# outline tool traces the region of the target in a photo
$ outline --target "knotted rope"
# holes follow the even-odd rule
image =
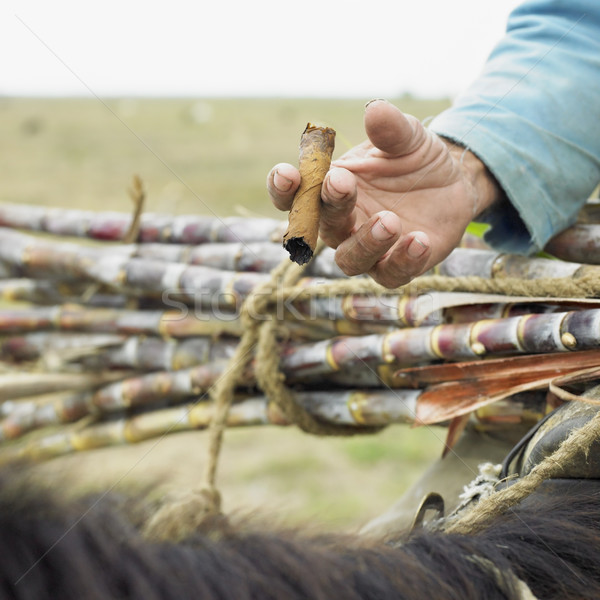
[[[487,496],[483,498],[469,510],[467,510],[455,520],[451,521],[443,530],[448,533],[467,534],[474,534],[486,528],[491,522],[495,518],[519,503],[534,492],[545,480],[554,478],[564,472],[564,465],[572,461],[577,454],[587,457],[593,443],[600,439],[600,411],[581,427],[572,431],[556,450],[533,468],[529,473],[510,486]]]
[[[292,290],[296,292],[295,285],[302,275],[305,268],[285,259],[272,271],[270,280],[256,287],[242,305],[240,319],[244,332],[226,369],[210,391],[214,411],[209,430],[208,458],[201,486],[177,499],[162,506],[149,521],[145,530],[147,536],[153,538],[177,540],[196,529],[210,516],[219,515],[221,508],[221,497],[216,485],[216,472],[228,413],[234,398],[235,389],[255,352],[256,361],[255,374],[258,385],[270,401],[276,404],[288,422],[293,423],[306,432],[316,435],[352,435],[377,431],[382,427],[353,427],[329,424],[318,420],[295,400],[291,391],[284,383],[284,377],[279,368],[279,359],[274,302],[278,297],[287,298]],[[320,242],[314,254],[319,253],[324,245]],[[288,290],[288,296],[279,294],[281,289]]]
[[[327,298],[335,295],[368,294],[378,296],[389,294],[405,294],[419,290],[453,291],[523,296],[581,298],[598,296],[600,289],[600,274],[587,273],[578,278],[544,278],[529,280],[514,278],[489,279],[475,276],[453,277],[434,275],[420,276],[410,284],[394,290],[387,289],[368,278],[344,279],[299,289],[297,284],[305,269],[285,259],[272,271],[270,280],[256,287],[243,303],[240,318],[244,332],[224,374],[220,377],[210,392],[214,405],[214,412],[209,431],[208,459],[201,487],[160,508],[147,525],[146,533],[149,537],[177,539],[198,527],[208,516],[220,514],[221,499],[215,483],[218,460],[228,413],[232,403],[236,386],[242,377],[254,352],[256,359],[255,372],[257,383],[269,400],[275,402],[287,420],[307,432],[318,435],[350,435],[382,429],[371,427],[356,428],[326,424],[318,420],[294,400],[292,393],[284,383],[284,375],[280,372],[274,308],[278,300],[292,299],[298,301],[314,298]],[[469,516],[469,529],[476,527],[505,510],[533,491],[552,471],[552,456],[534,470],[527,479],[505,490],[492,506],[478,505],[481,516]],[[451,526],[458,531],[467,528],[462,519]],[[320,243],[315,254],[324,246]],[[579,447],[588,438],[582,438]],[[600,419],[596,427],[600,429]]]

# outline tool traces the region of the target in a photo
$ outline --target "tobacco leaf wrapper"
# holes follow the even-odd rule
[[[301,182],[293,201],[292,207],[289,215],[289,225],[283,239],[283,245],[290,255],[290,259],[301,265],[311,261],[317,242],[319,229],[321,194],[322,183],[330,165],[335,143],[335,130],[324,127],[318,127],[308,122],[300,141],[299,168],[301,176]]]

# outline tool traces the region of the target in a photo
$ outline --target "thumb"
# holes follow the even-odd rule
[[[427,138],[427,132],[418,120],[410,115],[405,115],[402,111],[385,100],[377,99],[366,104],[364,122],[367,135],[374,146],[385,153],[396,156],[403,156],[409,154],[419,148]]]

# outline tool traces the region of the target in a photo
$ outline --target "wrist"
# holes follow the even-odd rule
[[[478,216],[505,200],[504,191],[496,179],[487,167],[473,152],[451,140],[442,138],[448,147],[450,154],[463,174],[471,197],[472,207],[472,220],[477,220]]]

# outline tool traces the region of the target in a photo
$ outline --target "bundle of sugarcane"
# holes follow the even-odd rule
[[[257,321],[274,321],[280,373],[297,403],[319,421],[362,431],[394,423],[451,424],[451,431],[471,417],[483,427],[537,420],[547,410],[547,389],[552,380],[600,365],[600,267],[563,260],[502,255],[482,247],[458,248],[432,273],[399,290],[385,290],[366,277],[346,278],[336,265],[330,248],[316,255],[297,282],[269,289],[270,271],[288,257],[281,244],[285,223],[269,219],[141,215],[136,243],[119,243],[130,229],[132,217],[123,214],[5,205],[0,206],[0,358],[1,364],[0,459],[45,458],[78,450],[136,441],[177,431],[207,427],[214,409],[208,392],[226,371],[247,326],[242,314]],[[257,361],[252,359],[237,382],[236,401],[228,416],[228,425],[289,424],[289,418],[272,398],[263,396],[256,375]],[[53,234],[42,237],[16,230],[27,229]],[[95,243],[77,241],[75,237],[91,237]]]

